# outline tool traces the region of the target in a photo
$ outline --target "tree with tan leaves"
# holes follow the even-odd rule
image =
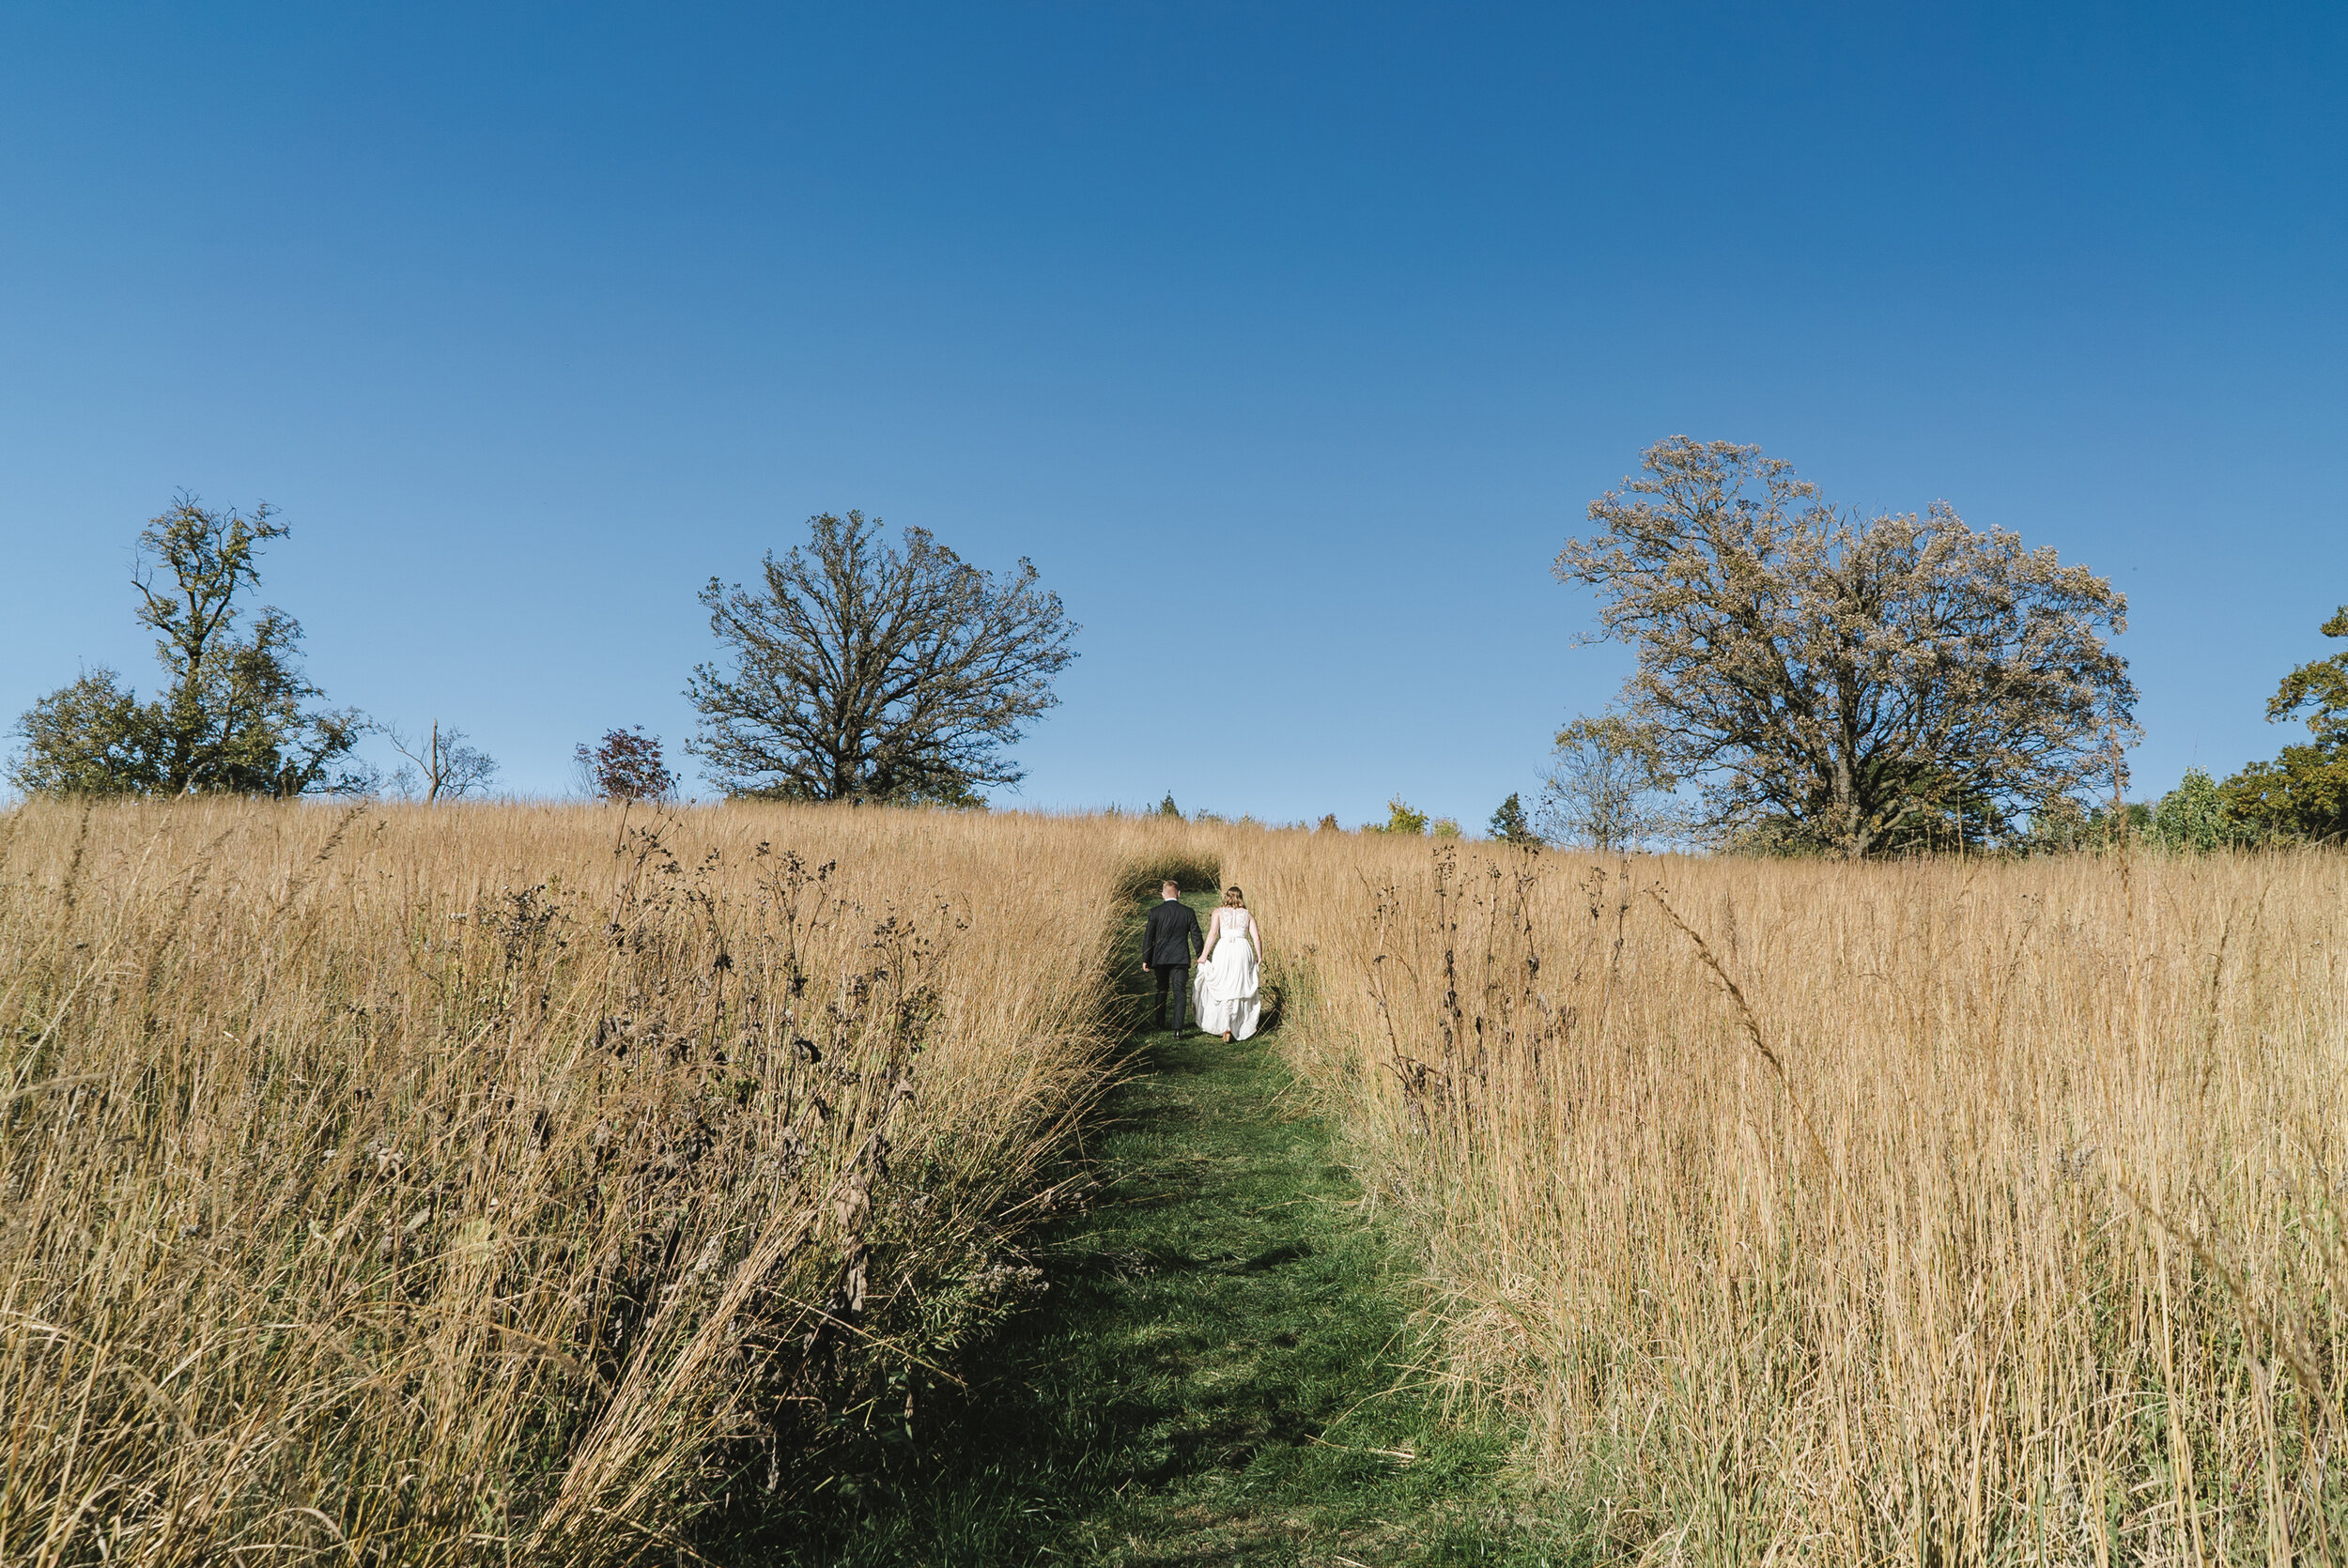
[[[2105,579],[2001,529],[1972,530],[1943,501],[1923,514],[1862,515],[1831,508],[1788,464],[1752,446],[1676,437],[1647,450],[1642,473],[1589,504],[1593,533],[1568,542],[1554,562],[1556,576],[1598,593],[1602,635],[1633,647],[1639,663],[1624,690],[1624,713],[1654,737],[1664,770],[1703,783],[1708,827],[1725,837],[1754,833],[1857,857],[1953,835],[1990,837],[2093,788],[2124,786],[2124,747],[2137,736],[2126,662],[2105,640],[2124,629],[2125,599]]]

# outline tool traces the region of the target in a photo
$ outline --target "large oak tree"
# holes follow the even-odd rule
[[[2106,580],[2002,530],[1972,530],[1944,502],[1922,515],[1838,513],[1786,463],[1750,446],[1677,437],[1646,451],[1643,473],[1589,504],[1593,534],[1568,542],[1554,564],[1559,577],[1596,591],[1604,634],[1632,647],[1639,662],[1625,689],[1625,713],[1656,739],[1665,771],[1703,783],[1710,826],[1725,835],[1759,829],[1858,857],[1914,840],[1923,823],[2003,827],[2102,785],[2122,785],[2137,693],[2106,636],[2124,630],[2125,599]]]
[[[705,663],[695,669],[686,693],[701,714],[700,730],[687,748],[706,761],[713,782],[733,795],[885,803],[972,803],[984,786],[1014,783],[1023,776],[1003,754],[1028,721],[1057,703],[1050,681],[1073,656],[1074,627],[1027,560],[999,576],[970,566],[920,528],[905,529],[899,548],[881,540],[879,521],[854,512],[811,518],[808,545],[763,561],[763,582],[753,590],[711,579],[701,596],[732,669]]]

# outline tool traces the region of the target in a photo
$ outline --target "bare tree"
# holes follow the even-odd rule
[[[1664,762],[1660,737],[1648,727],[1612,715],[1579,718],[1558,732],[1536,817],[1540,838],[1610,852],[1682,835],[1689,823],[1671,792],[1678,783]]]
[[[425,803],[429,805],[444,795],[454,799],[487,785],[499,770],[499,764],[486,753],[466,744],[465,732],[454,727],[443,729],[435,719],[426,736],[411,739],[394,727],[386,726],[384,732],[395,750],[409,761],[394,777],[412,788],[421,787]]]
[[[1598,591],[1604,633],[1635,648],[1639,666],[1626,686],[1627,716],[1652,729],[1670,772],[1704,782],[1711,826],[1727,833],[1774,822],[1806,840],[1855,857],[1893,846],[1920,822],[1963,812],[1978,822],[2047,810],[2100,779],[2125,776],[2114,737],[2133,737],[2134,685],[2103,636],[2124,630],[2125,599],[2107,581],[2001,530],[1973,530],[1944,502],[1924,515],[1838,515],[1784,461],[1765,458],[1758,448],[1677,437],[1647,450],[1644,474],[1590,504],[1596,536],[1570,541],[1555,561],[1559,577]]]
[[[1023,775],[1001,755],[1028,721],[1057,703],[1050,681],[1074,654],[1068,645],[1076,630],[1027,560],[1000,578],[968,565],[919,528],[904,530],[902,551],[878,542],[880,523],[852,512],[812,517],[808,546],[765,561],[762,592],[710,581],[701,596],[734,669],[699,666],[686,691],[702,715],[699,733],[687,748],[710,762],[712,778],[730,794],[826,800],[973,802],[981,786],[1015,783]]]

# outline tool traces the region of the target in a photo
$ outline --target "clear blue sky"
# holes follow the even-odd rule
[[[1760,442],[1850,504],[1908,509],[1940,499],[2112,576],[2133,601],[2128,653],[2143,694],[2137,793],[2157,793],[2195,761],[2220,774],[2296,736],[2260,712],[2286,668],[2332,651],[2314,626],[2347,596],[2348,11],[2339,8],[1101,4],[910,6],[0,7],[0,708],[12,715],[89,662],[153,680],[125,580],[136,530],[182,485],[217,503],[274,502],[296,531],[267,558],[267,592],[306,623],[310,671],[333,698],[394,720],[463,725],[532,792],[563,789],[571,745],[614,724],[686,737],[685,674],[710,648],[695,589],[796,541],[809,513],[853,508],[928,529],[981,565],[1031,557],[1085,628],[1058,708],[1021,748],[1031,805],[1151,803],[1362,821],[1394,792],[1475,825],[1535,775],[1559,721],[1608,700],[1627,656],[1573,644],[1590,607],[1547,573],[1588,501],[1671,433]]]

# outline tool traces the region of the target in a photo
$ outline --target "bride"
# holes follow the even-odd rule
[[[1260,930],[1258,923],[1246,908],[1241,888],[1231,885],[1224,894],[1222,904],[1212,915],[1193,988],[1194,1011],[1202,1031],[1218,1034],[1226,1041],[1250,1038],[1258,1026],[1259,1012]]]

